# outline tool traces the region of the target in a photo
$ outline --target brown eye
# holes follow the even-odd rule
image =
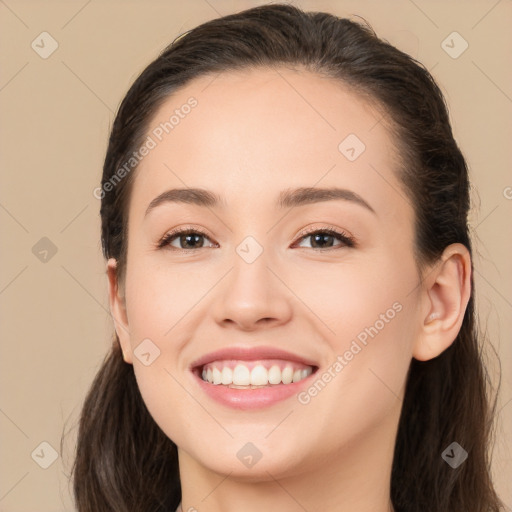
[[[205,239],[209,240],[205,233],[195,230],[187,229],[188,230],[175,231],[168,234],[162,239],[158,246],[160,248],[168,247],[179,250],[191,250],[204,248],[203,243]],[[173,245],[176,239],[178,246]]]
[[[300,240],[305,240],[309,238],[311,239],[311,248],[316,249],[328,249],[342,247],[354,247],[354,240],[349,236],[343,233],[330,229],[319,229],[301,236]],[[334,245],[334,239],[338,239],[341,243]],[[305,247],[300,245],[298,246]]]

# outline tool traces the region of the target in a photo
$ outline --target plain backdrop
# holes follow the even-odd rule
[[[0,213],[1,238],[0,295],[1,318],[0,427],[2,450],[0,473],[0,512],[51,512],[73,510],[69,475],[76,436],[76,422],[84,396],[111,342],[113,326],[108,307],[105,267],[100,248],[99,202],[92,193],[99,184],[109,130],[117,108],[132,81],[151,60],[178,35],[210,19],[265,3],[257,1],[199,0],[181,1],[89,1],[33,2],[18,0],[0,0],[0,39],[2,46],[0,85],[1,166]],[[498,365],[491,348],[500,355],[502,370],[493,471],[498,492],[508,506],[512,505],[510,432],[512,423],[512,349],[510,341],[512,312],[511,233],[512,194],[511,155],[512,97],[510,55],[512,47],[512,3],[508,0],[454,1],[399,0],[393,1],[324,1],[294,1],[305,10],[323,10],[342,16],[363,16],[373,27],[378,35],[420,60],[438,80],[449,105],[455,136],[467,159],[474,188],[471,218],[475,247],[475,277],[481,326],[488,334],[489,362],[496,382]],[[59,442],[63,431],[67,433],[62,453]]]

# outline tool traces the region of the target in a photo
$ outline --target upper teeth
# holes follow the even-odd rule
[[[216,385],[221,384],[225,385],[246,386],[252,385],[259,386],[265,386],[269,384],[288,384],[302,380],[311,374],[313,370],[311,366],[300,365],[296,363],[273,364],[267,369],[263,364],[249,365],[241,362],[233,363],[216,362],[205,365],[202,372],[202,379]]]

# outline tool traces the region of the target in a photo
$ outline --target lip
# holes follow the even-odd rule
[[[243,360],[248,361],[264,359],[280,359],[295,362],[314,367],[319,367],[316,362],[288,351],[271,347],[262,346],[258,347],[251,347],[233,346],[218,350],[207,354],[192,362],[189,369],[193,369],[218,360]]]
[[[318,363],[302,356],[286,351],[272,347],[230,347],[209,353],[194,361],[189,368],[201,390],[211,398],[221,404],[234,409],[247,410],[268,407],[299,393],[303,388],[309,386],[318,369]],[[256,389],[240,389],[232,388],[222,385],[215,385],[205,381],[201,377],[201,367],[216,360],[239,360],[248,361],[265,359],[280,359],[292,362],[296,362],[313,367],[312,374],[298,382],[287,384],[272,385]]]

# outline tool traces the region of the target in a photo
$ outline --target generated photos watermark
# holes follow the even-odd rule
[[[116,172],[105,182],[101,186],[94,189],[93,194],[96,199],[102,199],[109,192],[115,189],[118,183],[124,178],[162,141],[166,135],[170,134],[192,110],[198,103],[197,98],[191,97],[183,104],[174,110],[167,121],[162,122],[151,131],[151,133],[140,146],[137,151],[134,151],[124,164],[118,168]]]
[[[297,399],[302,405],[306,405],[324,389],[328,383],[332,381],[349,363],[358,354],[367,346],[369,340],[374,338],[402,311],[403,307],[401,303],[396,302],[383,313],[380,314],[378,319],[369,327],[365,327],[352,341],[349,348],[342,355],[338,355],[335,360],[326,370],[322,372],[311,386],[297,395]]]

